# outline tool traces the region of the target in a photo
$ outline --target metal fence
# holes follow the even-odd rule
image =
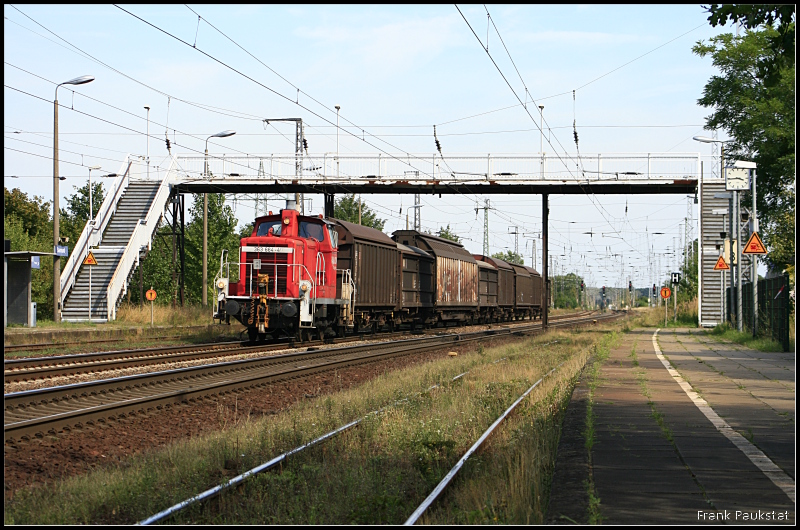
[[[786,274],[780,277],[758,280],[758,326],[757,333],[768,336],[780,343],[785,351],[790,351],[790,337],[789,326],[792,313],[794,309],[790,294],[789,276]],[[753,330],[753,295],[752,282],[743,283],[742,303],[743,329],[748,330]],[[728,287],[726,291],[728,321],[735,325],[736,313],[731,304],[736,289]]]

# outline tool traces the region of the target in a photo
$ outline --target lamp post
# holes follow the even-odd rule
[[[150,177],[149,172],[149,166],[150,162],[149,153],[149,118],[150,106],[145,104],[144,108],[147,112],[147,154],[146,158],[147,170],[147,176],[148,182]]]
[[[56,86],[54,100],[54,127],[53,150],[53,187],[54,191],[53,208],[54,232],[54,247],[58,246],[60,241],[59,230],[59,180],[63,180],[59,175],[58,132],[58,109],[57,90],[62,85],[78,85],[88,83],[96,79],[92,76],[88,75],[69,80]],[[60,299],[61,295],[60,280],[60,258],[57,254],[54,258],[53,281],[54,305],[54,322],[60,322]]]
[[[337,122],[336,149],[337,171],[337,181],[339,178],[339,117],[340,105],[334,105],[337,113]]]
[[[207,225],[208,203],[207,193],[204,193],[203,226],[203,248],[202,271],[203,275],[202,286],[202,305],[205,309],[207,305],[207,249],[207,235],[208,229]],[[204,176],[208,179],[208,140],[212,137],[224,138],[237,134],[232,130],[227,130],[209,136],[206,140],[205,151]]]
[[[89,178],[88,182],[89,192],[89,236],[88,240],[91,249],[92,238],[94,234],[93,200],[92,192],[91,173],[92,169],[96,170],[102,168],[99,166],[92,166],[88,168],[89,172]],[[89,294],[88,298],[89,304],[89,321],[91,324],[92,299],[91,301],[92,285],[92,266],[89,266]]]

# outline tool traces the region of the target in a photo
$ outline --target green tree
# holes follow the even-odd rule
[[[554,289],[554,299],[556,308],[568,308],[573,309],[579,307],[581,298],[580,286],[583,279],[579,276],[573,273],[568,273],[567,275],[559,276],[555,276],[552,278]]]
[[[461,242],[461,239],[455,232],[451,231],[450,224],[448,223],[447,227],[440,227],[436,235],[439,237],[453,241],[459,243]]]
[[[335,202],[334,209],[334,218],[354,223],[359,223],[359,199],[353,194],[343,196]],[[368,226],[382,231],[386,221],[387,220],[378,218],[376,213],[362,202],[361,205],[361,225]]]
[[[36,196],[29,198],[27,194],[16,188],[11,191],[4,187],[4,216],[13,215],[20,221],[22,230],[30,237],[34,238],[41,232],[49,232],[52,242],[52,231],[51,202],[45,202],[42,197]],[[16,248],[16,250],[28,250],[30,249]]]
[[[524,265],[524,260],[522,256],[510,250],[505,251],[507,252],[499,252],[492,255],[491,257],[503,260],[509,263],[512,263],[520,265]]]
[[[214,293],[213,280],[219,268],[219,259],[224,248],[234,257],[238,255],[240,240],[237,230],[237,220],[231,207],[225,204],[225,195],[208,193],[208,233],[207,237],[208,245],[207,255],[208,271],[207,283],[208,289],[207,299],[212,302]],[[200,303],[202,299],[202,258],[203,236],[203,194],[197,194],[189,212],[190,220],[186,227],[185,250],[186,254],[185,263],[185,290],[187,302],[192,303]]]
[[[80,187],[74,186],[75,192],[66,199],[66,208],[60,208],[59,225],[59,233],[61,237],[68,237],[69,241],[68,246],[71,252],[77,242],[89,219],[89,182]],[[95,219],[104,199],[104,191],[101,182],[92,182],[92,214]]]
[[[49,211],[50,203],[45,201],[40,197],[29,198],[27,194],[15,189],[10,192],[4,188],[4,238],[10,241],[11,251],[35,251],[53,253],[53,242],[52,221]],[[32,270],[31,282],[32,300],[37,303],[37,318],[41,320],[51,319],[53,312],[53,258],[49,256],[42,256],[40,260],[40,268]]]
[[[709,55],[722,75],[712,77],[704,87],[703,97],[698,100],[699,105],[713,108],[712,114],[706,118],[706,130],[724,129],[733,140],[726,144],[726,160],[741,159],[757,162],[757,204],[761,235],[770,252],[765,259],[770,265],[781,270],[794,263],[795,175],[795,70],[793,41],[791,57],[776,61],[776,51],[770,46],[780,32],[770,27],[755,31],[747,31],[740,38],[727,33],[713,38],[707,43],[699,42],[692,50],[701,57]],[[775,67],[771,84],[765,82],[764,61],[773,61]],[[745,195],[742,204],[747,205],[752,199]]]
[[[727,4],[723,5],[713,4],[706,10],[710,15],[708,19],[712,27],[726,24],[729,20],[735,23],[740,23],[747,29],[754,29],[760,26],[764,26],[777,29],[777,34],[768,36],[768,42],[773,53],[759,60],[758,64],[759,72],[768,86],[772,86],[777,80],[781,66],[795,63],[795,13],[796,5],[792,4],[783,5],[769,4],[756,5],[752,4]]]

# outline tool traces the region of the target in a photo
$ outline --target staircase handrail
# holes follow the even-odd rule
[[[139,262],[140,250],[145,245],[150,251],[152,243],[152,237],[160,222],[171,191],[171,186],[175,175],[176,161],[173,156],[170,166],[161,182],[144,219],[139,220],[130,237],[107,288],[107,317],[109,322],[116,319],[117,299],[128,290],[128,278],[133,266]]]
[[[130,180],[130,173],[133,162],[131,155],[127,155],[109,193],[105,197],[101,206],[94,220],[94,227],[88,220],[62,271],[60,279],[61,287],[61,308],[76,279],[80,266],[88,255],[90,248],[97,245],[115,210],[118,202],[127,188]]]

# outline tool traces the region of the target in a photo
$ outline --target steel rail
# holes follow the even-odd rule
[[[180,335],[172,335],[168,336],[138,337],[126,337],[103,339],[84,341],[73,341],[54,343],[16,344],[18,345],[3,345],[4,353],[12,353],[20,351],[37,351],[49,349],[62,348],[66,346],[76,346],[120,342],[133,339],[148,340],[167,340],[184,338]]]
[[[244,342],[211,343],[103,352],[4,360],[4,382],[6,383],[58,376],[73,375],[148,365],[161,364],[222,356],[228,356],[287,348],[286,344],[270,345],[254,345]],[[377,335],[381,337],[404,336],[414,332],[406,330],[392,333]],[[560,318],[576,318],[584,313],[558,317]],[[324,343],[318,340],[305,343],[309,346]],[[360,336],[352,336],[343,341],[360,340]],[[515,327],[526,324],[509,324]]]
[[[451,481],[469,458],[516,407],[520,403],[548,376],[564,363],[561,363],[550,371],[537,381],[516,400],[482,435],[469,449],[416,510],[411,515],[405,522],[404,525],[414,525],[419,518],[436,499]]]
[[[383,343],[345,347],[286,354],[263,358],[238,360],[181,369],[12,393],[5,395],[4,434],[6,440],[18,439],[111,417],[147,411],[167,405],[287,379],[301,377],[336,368],[376,361],[387,357],[440,347],[456,342],[479,338],[452,334]]]
[[[224,483],[209,489],[201,493],[174,505],[140,522],[136,525],[149,525],[171,516],[196,503],[216,496],[226,489],[239,484],[249,477],[268,470],[283,462],[289,457],[330,438],[342,433],[359,424],[371,415],[376,415],[386,410],[421,394],[442,386],[438,383],[423,391],[414,393],[391,404],[371,412],[358,419],[337,428],[293,449],[275,457],[269,461],[228,480]],[[452,377],[452,383],[471,372],[467,371]],[[491,364],[495,364],[508,358],[501,358]],[[552,341],[541,346],[545,346],[559,341]]]
[[[6,442],[84,424],[161,408],[166,405],[186,402],[217,394],[225,393],[347,366],[373,362],[388,357],[437,348],[455,343],[505,335],[516,335],[541,329],[537,324],[526,326],[460,334],[448,334],[390,342],[342,347],[231,361],[200,366],[13,393],[5,394],[4,435]],[[566,321],[563,325],[574,324]]]

